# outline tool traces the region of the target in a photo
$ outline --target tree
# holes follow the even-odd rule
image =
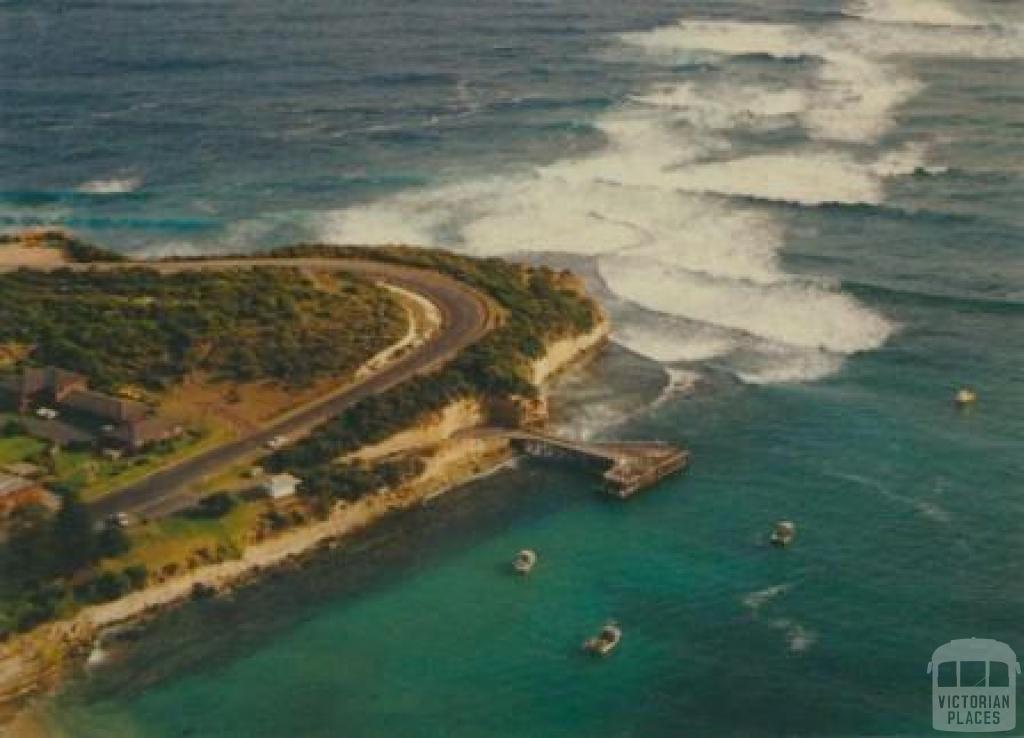
[[[8,529],[8,539],[4,548],[2,570],[3,580],[21,588],[51,575],[54,563],[53,553],[50,544],[50,528],[45,514],[39,507],[27,507],[15,511],[11,517]]]
[[[76,493],[72,492],[65,497],[62,505],[54,520],[53,527],[53,547],[58,574],[66,575],[71,574],[97,561],[99,552],[91,514],[88,509],[81,501]]]
[[[97,555],[103,557],[114,557],[126,552],[130,549],[131,544],[121,525],[114,523],[107,523],[96,537]]]

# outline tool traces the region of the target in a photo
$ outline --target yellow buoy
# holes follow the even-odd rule
[[[959,407],[963,408],[975,404],[977,400],[977,394],[972,389],[966,388],[962,388],[955,394],[955,404]]]

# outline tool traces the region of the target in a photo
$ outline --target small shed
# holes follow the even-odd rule
[[[295,495],[302,480],[294,475],[287,473],[281,473],[269,477],[262,485],[262,489],[273,499],[282,499]]]

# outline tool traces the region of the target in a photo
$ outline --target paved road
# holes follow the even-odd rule
[[[190,486],[223,469],[261,452],[268,440],[279,435],[294,439],[335,416],[362,399],[390,388],[418,374],[430,371],[445,363],[467,346],[479,340],[493,325],[494,313],[486,298],[457,280],[432,271],[355,259],[248,259],[193,262],[164,262],[144,265],[166,272],[264,266],[343,271],[388,283],[420,294],[436,306],[442,317],[442,327],[432,338],[394,363],[353,386],[306,407],[247,436],[197,455],[104,497],[93,506],[98,515],[127,512],[146,517],[165,515],[193,503],[193,498],[187,493]],[[105,265],[99,268],[124,268]]]

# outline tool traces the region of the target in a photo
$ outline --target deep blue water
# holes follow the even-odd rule
[[[955,638],[988,636],[1024,650],[1019,562],[1024,554],[1022,319],[1024,196],[1024,9],[1016,2],[841,0],[430,2],[6,2],[0,4],[0,228],[59,224],[126,251],[156,253],[256,249],[298,240],[422,243],[569,265],[582,272],[612,311],[619,347],[556,390],[566,432],[609,438],[662,437],[692,448],[694,468],[624,506],[602,500],[586,476],[525,463],[390,524],[344,551],[222,603],[186,609],[154,628],[123,662],[76,685],[50,712],[68,736],[608,737],[922,734],[930,731],[930,683],[924,669],[934,647]],[[577,643],[609,616],[620,620],[627,635],[615,657],[597,664],[579,656]],[[765,548],[764,533],[779,516],[798,522],[798,544],[784,553]],[[527,582],[504,576],[503,564],[524,545],[538,549],[542,563]],[[978,388],[979,405],[957,413],[950,398],[964,384]]]

